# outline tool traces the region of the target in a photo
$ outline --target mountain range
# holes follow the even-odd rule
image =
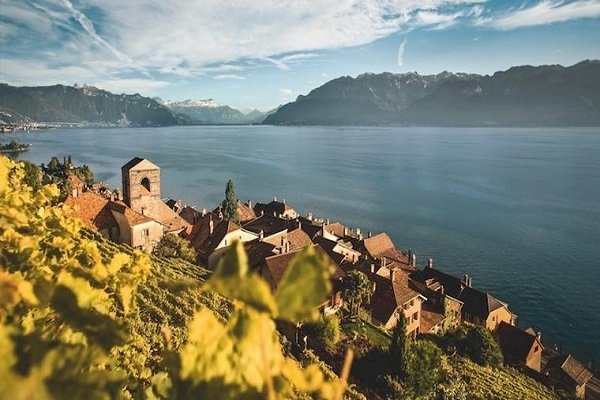
[[[154,126],[220,124],[324,125],[384,125],[445,126],[600,126],[600,60],[587,60],[569,67],[557,65],[515,67],[489,75],[444,72],[434,75],[421,75],[417,73],[365,73],[354,78],[347,76],[334,79],[289,103],[266,113],[256,110],[245,113],[228,106],[219,104],[212,99],[204,100],[167,101],[158,98],[153,99],[139,95],[116,94],[91,86],[68,86],[16,87],[0,83],[0,122],[55,122],[115,126]]]
[[[274,113],[265,119],[264,124],[295,125],[410,125],[435,126],[600,126],[600,60],[581,62],[569,67],[557,65],[537,66],[518,66],[489,75],[442,73],[435,75],[420,75],[416,73],[395,74],[391,73],[363,74],[354,78],[346,76],[332,80],[313,90],[306,96],[300,95],[295,101],[282,106]]]
[[[162,104],[174,113],[182,124],[196,125],[211,124],[246,124],[261,123],[269,113],[264,113],[258,110],[253,110],[247,113],[245,113],[226,105],[220,105],[212,99],[202,100],[166,101],[159,98],[155,98],[158,102]]]

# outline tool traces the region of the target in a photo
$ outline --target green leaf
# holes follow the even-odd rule
[[[277,307],[269,286],[264,280],[257,275],[253,274],[248,275],[248,266],[246,253],[241,243],[236,241],[225,253],[212,276],[206,284],[205,289],[212,290],[220,294],[225,297],[243,302],[258,311],[276,315]]]
[[[314,248],[306,248],[291,261],[283,276],[275,293],[275,299],[279,312],[279,318],[294,321],[300,321],[312,317],[315,313],[315,309],[321,305],[330,293],[331,289],[328,260],[324,254],[315,253]]]

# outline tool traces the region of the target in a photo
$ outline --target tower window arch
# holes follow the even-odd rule
[[[149,192],[151,191],[150,184],[150,180],[146,177],[141,180],[140,184]]]

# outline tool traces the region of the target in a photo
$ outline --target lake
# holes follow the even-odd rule
[[[583,360],[600,359],[600,129],[408,128],[363,128],[232,126],[107,129],[59,129],[35,133],[2,135],[0,141],[7,142],[13,138],[32,144],[31,151],[20,156],[37,163],[48,162],[51,156],[72,156],[74,163],[88,163],[99,179],[120,187],[120,166],[135,156],[146,157],[161,167],[162,197],[173,197],[200,208],[212,209],[223,198],[226,180],[232,177],[239,199],[267,202],[274,196],[284,199],[301,213],[311,212],[368,231],[389,233],[399,249],[413,248],[420,267],[432,256],[435,267],[459,276],[467,273],[472,276],[475,287],[489,291],[507,303],[522,323],[531,324],[547,342],[557,343]]]

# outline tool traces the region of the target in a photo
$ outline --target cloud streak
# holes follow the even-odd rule
[[[583,0],[570,2],[545,0],[529,7],[525,7],[510,11],[500,15],[494,16],[480,17],[476,24],[490,27],[501,30],[510,30],[525,27],[544,25],[586,18],[596,18],[600,17],[600,1],[596,0]]]
[[[404,64],[404,55],[405,47],[407,43],[407,37],[405,36],[398,49],[397,58],[397,63],[399,67],[402,67]]]

